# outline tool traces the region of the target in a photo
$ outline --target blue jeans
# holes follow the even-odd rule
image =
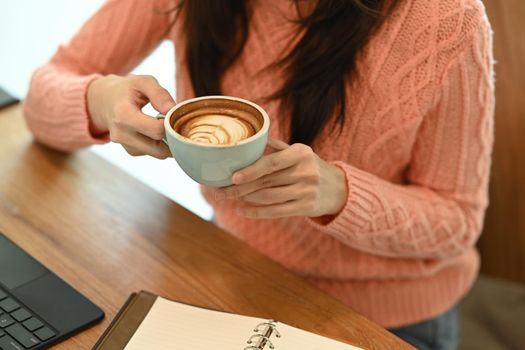
[[[443,314],[432,319],[407,326],[388,330],[415,347],[420,350],[453,350],[457,349],[459,334],[459,312],[457,305]]]

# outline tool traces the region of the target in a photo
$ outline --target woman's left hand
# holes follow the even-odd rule
[[[348,193],[345,174],[342,169],[326,162],[317,156],[309,146],[302,144],[289,145],[279,140],[270,140],[268,146],[275,152],[265,155],[253,164],[234,173],[232,180],[235,185],[215,190],[215,198],[219,200],[230,199],[238,199],[241,203],[238,209],[238,214],[251,218],[274,218],[296,216],[318,217],[328,215],[334,215],[340,212],[346,203]]]

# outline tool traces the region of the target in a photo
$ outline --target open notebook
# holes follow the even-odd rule
[[[298,329],[276,321],[244,316],[197,307],[165,299],[145,292],[132,295],[92,350],[150,350],[181,349],[204,350],[266,350],[270,349],[281,350],[347,350],[360,348]]]

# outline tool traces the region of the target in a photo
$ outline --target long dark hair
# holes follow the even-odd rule
[[[282,100],[281,107],[290,112],[290,143],[302,143],[311,145],[324,126],[333,117],[341,128],[345,121],[345,112],[347,105],[345,87],[348,82],[355,77],[357,55],[399,0],[318,0],[311,12],[298,20],[304,31],[296,46],[284,57],[279,61],[274,63],[274,67],[284,67],[286,72],[285,82],[269,98]],[[187,37],[187,47],[186,58],[193,87],[197,96],[220,94],[220,80],[225,71],[233,64],[240,54],[248,36],[249,14],[244,0],[182,0],[178,9],[184,12],[184,26]],[[310,0],[295,0],[297,7],[300,2]],[[210,61],[210,57],[218,58]]]

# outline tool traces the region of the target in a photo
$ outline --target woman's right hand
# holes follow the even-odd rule
[[[155,77],[134,75],[124,76],[108,75],[96,79],[89,85],[87,93],[87,103],[93,129],[102,132],[109,132],[111,141],[121,144],[129,154],[134,156],[143,155],[150,155],[156,158],[164,159],[170,156],[170,152],[168,148],[162,141],[165,134],[163,121],[143,114],[141,108],[150,102],[156,110],[163,114],[167,113],[176,103],[166,89],[160,86]]]

